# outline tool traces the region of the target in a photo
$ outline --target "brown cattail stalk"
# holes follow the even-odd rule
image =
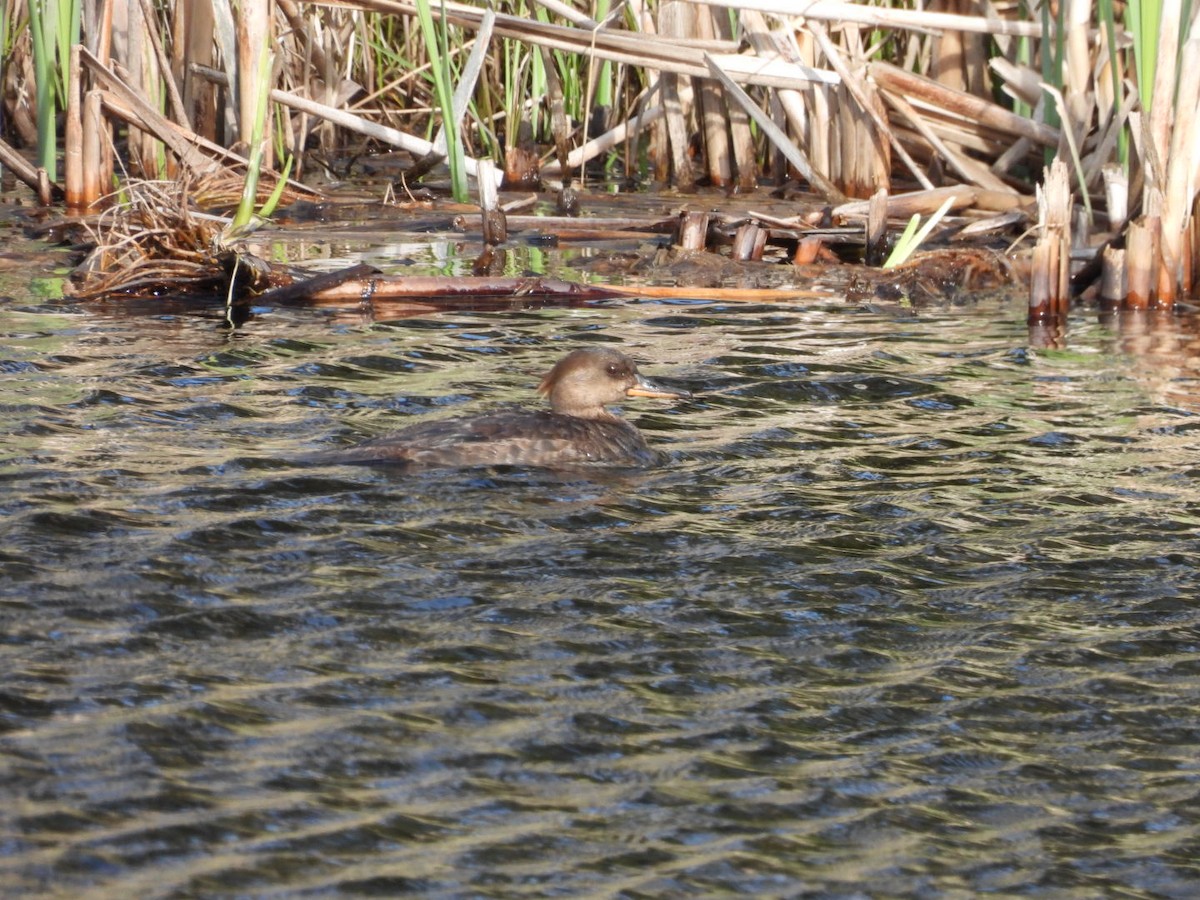
[[[500,207],[494,165],[491,160],[481,160],[477,181],[482,218],[482,233],[485,244],[493,246],[503,243],[507,240],[507,224],[504,211]]]
[[[96,198],[84,198],[83,151],[83,117],[81,79],[80,44],[71,48],[68,72],[66,115],[64,134],[64,189],[66,206],[70,209],[80,209]]]
[[[1156,265],[1160,219],[1144,216],[1130,223],[1127,229],[1125,258],[1127,278],[1127,292],[1124,305],[1130,309],[1145,309],[1149,307],[1153,294]]]
[[[1166,163],[1166,188],[1163,198],[1162,225],[1160,244],[1161,255],[1156,306],[1172,307],[1181,293],[1186,295],[1191,292],[1190,265],[1185,266],[1186,240],[1190,227],[1190,218],[1196,187],[1191,181],[1193,163],[1190,152],[1196,141],[1197,125],[1197,105],[1200,101],[1200,38],[1192,38],[1184,45],[1175,109],[1175,116]]]
[[[81,199],[84,209],[97,203],[112,187],[111,151],[107,142],[108,125],[102,114],[102,91],[92,90],[85,95],[82,113],[82,184]]]
[[[1044,182],[1037,190],[1040,235],[1033,251],[1028,321],[1032,324],[1064,319],[1069,311],[1071,216],[1071,199],[1067,165],[1057,156],[1054,161],[1045,171]]]

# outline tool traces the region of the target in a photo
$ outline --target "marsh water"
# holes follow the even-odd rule
[[[1031,339],[1019,291],[915,310],[838,299],[787,306],[637,300],[588,308],[440,312],[387,320],[348,313],[263,309],[232,333],[212,314],[80,306],[17,291],[10,275],[0,313],[0,886],[4,897],[682,897],[1194,897],[1200,888],[1200,432],[1190,318],[1108,319],[1081,309],[1056,341]],[[599,344],[622,347],[653,377],[695,394],[686,402],[632,401],[622,410],[667,457],[652,471],[562,472],[513,469],[403,473],[383,467],[307,466],[299,458],[424,419],[534,403],[537,380],[568,349]]]

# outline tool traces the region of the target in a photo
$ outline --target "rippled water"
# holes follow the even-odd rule
[[[1081,312],[1063,350],[1031,348],[1019,299],[911,314],[832,302],[814,308],[635,303],[599,309],[448,313],[375,324],[310,312],[264,311],[233,336],[200,316],[121,317],[73,307],[0,304],[0,894],[67,897],[334,896],[855,897],[1194,897],[1200,887],[1200,631],[1198,418],[1183,401],[1195,379],[1126,351],[1114,327]],[[566,350],[595,342],[623,346],[653,376],[697,394],[687,403],[631,402],[624,410],[671,459],[659,471],[586,475],[514,470],[401,474],[384,468],[302,467],[291,460],[416,420],[529,401],[539,376]]]

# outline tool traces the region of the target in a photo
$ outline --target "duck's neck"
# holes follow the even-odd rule
[[[594,421],[618,422],[623,420],[603,406],[591,405],[579,405],[560,402],[552,404],[552,409],[556,414]]]

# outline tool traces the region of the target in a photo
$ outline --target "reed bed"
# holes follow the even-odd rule
[[[2,0],[4,138],[0,159],[50,203],[59,198],[78,211],[109,206],[126,179],[230,183],[231,196],[181,197],[180,203],[212,205],[262,205],[273,190],[299,194],[320,163],[362,153],[399,149],[412,157],[406,183],[449,166],[451,192],[462,202],[482,177],[494,212],[497,183],[555,189],[568,212],[579,184],[612,179],[688,192],[702,185],[735,192],[796,190],[820,198],[834,224],[861,227],[868,261],[912,220],[945,215],[927,241],[952,231],[1007,236],[1031,264],[1030,318],[1055,319],[1079,295],[1126,307],[1169,307],[1194,294],[1200,243],[1195,217],[1200,169],[1200,4],[1145,0],[945,0],[933,11],[833,0],[506,0],[492,4],[423,0],[274,0],[260,4],[166,0]],[[32,166],[12,145],[39,149]]]

